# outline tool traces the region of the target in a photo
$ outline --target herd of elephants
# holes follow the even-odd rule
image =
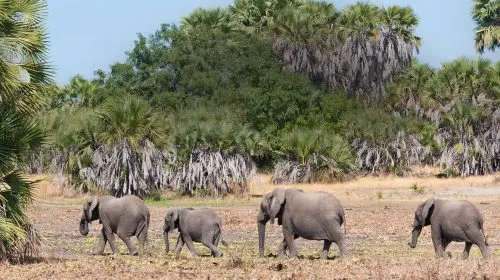
[[[332,242],[338,245],[341,257],[347,254],[344,236],[345,232],[345,211],[339,200],[331,194],[324,192],[305,192],[299,189],[275,189],[263,197],[257,219],[260,257],[264,256],[265,227],[268,222],[274,223],[275,218],[282,227],[283,239],[278,248],[278,255],[292,257],[297,257],[297,248],[294,240],[299,237],[311,240],[324,240],[321,258],[326,259]],[[445,257],[446,246],[452,241],[465,242],[462,258],[467,258],[472,245],[478,246],[484,259],[489,257],[488,245],[483,228],[483,218],[480,212],[472,203],[463,200],[455,201],[430,198],[419,205],[415,212],[410,248],[415,248],[419,236],[423,227],[431,224],[431,237],[437,257]],[[125,242],[130,255],[142,254],[147,237],[150,218],[150,212],[142,200],[132,194],[119,198],[109,196],[91,197],[85,202],[80,223],[80,231],[82,235],[88,235],[90,222],[99,220],[103,227],[97,254],[103,254],[108,241],[114,254],[119,253],[115,238],[115,234]],[[163,235],[167,254],[169,250],[168,236],[174,229],[178,229],[179,235],[174,253],[177,258],[185,243],[193,256],[199,256],[192,242],[199,242],[211,249],[211,255],[217,257],[222,256],[222,252],[217,247],[220,242],[227,247],[227,243],[222,239],[220,219],[213,210],[206,208],[177,208],[168,210],[164,220]],[[139,242],[139,251],[131,242],[131,236],[136,236]],[[344,225],[344,231],[340,228]]]

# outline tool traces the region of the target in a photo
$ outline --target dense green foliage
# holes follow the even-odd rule
[[[475,45],[477,50],[482,53],[486,49],[493,50],[500,46],[500,0],[474,0],[474,4],[472,12],[473,18],[476,24],[475,33]]]
[[[46,6],[45,1],[23,1],[11,0],[9,1],[0,1],[0,38],[1,42],[0,53],[0,261],[6,260],[15,262],[23,261],[26,257],[36,255],[40,239],[26,214],[27,208],[31,203],[33,198],[33,183],[24,179],[21,173],[29,156],[36,151],[43,143],[43,131],[37,126],[34,116],[38,109],[42,108],[41,97],[50,82],[51,71],[47,64],[46,45],[46,35],[44,25]]]
[[[117,195],[132,193],[146,195],[158,188],[169,188],[184,193],[216,196],[245,190],[256,169],[273,172],[274,183],[343,180],[360,173],[393,172],[402,176],[421,164],[439,165],[446,174],[466,176],[499,171],[499,64],[483,60],[456,59],[435,70],[414,60],[413,55],[421,41],[414,31],[418,21],[411,8],[394,6],[384,8],[362,3],[347,6],[341,12],[328,2],[292,0],[237,0],[230,7],[195,11],[183,20],[180,26],[165,24],[151,36],[139,35],[126,61],[112,65],[109,74],[99,69],[90,81],[78,76],[67,85],[53,89],[46,111],[41,119],[50,140],[41,158],[50,158],[53,173],[68,174],[68,183],[84,191],[94,188],[106,189]]]

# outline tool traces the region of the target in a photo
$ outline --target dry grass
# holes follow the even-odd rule
[[[481,260],[478,249],[474,246],[469,260],[463,261],[459,259],[464,244],[452,243],[449,248],[453,258],[448,260],[435,260],[428,227],[424,229],[416,249],[411,249],[407,246],[414,209],[425,197],[441,191],[452,191],[470,187],[490,190],[499,189],[499,184],[494,182],[494,176],[477,177],[466,179],[364,178],[343,184],[320,184],[292,186],[310,190],[329,190],[340,197],[346,209],[348,247],[351,253],[347,259],[318,260],[322,242],[298,239],[299,250],[303,257],[295,260],[279,259],[272,256],[261,259],[257,257],[257,230],[255,222],[260,195],[276,187],[264,181],[270,178],[262,175],[260,184],[253,184],[251,194],[245,197],[234,197],[218,200],[176,198],[175,203],[186,205],[220,205],[214,208],[222,220],[224,237],[230,244],[229,248],[221,247],[225,257],[218,259],[210,258],[208,249],[200,245],[196,247],[204,257],[192,258],[185,247],[179,260],[174,260],[172,254],[165,255],[161,234],[162,223],[167,207],[150,204],[151,216],[148,255],[139,257],[121,256],[91,256],[98,242],[100,224],[94,223],[88,236],[84,237],[79,234],[78,225],[83,197],[66,197],[50,187],[50,183],[45,182],[39,183],[38,200],[30,210],[30,214],[36,226],[45,237],[44,259],[29,264],[13,266],[3,265],[0,279],[119,279],[139,277],[143,279],[457,279],[500,279],[500,272],[497,268],[500,264],[500,232],[497,227],[500,223],[500,195],[475,195],[470,197],[480,208],[485,218],[485,231],[494,256],[488,261]],[[282,236],[280,226],[268,225],[266,245],[266,255],[274,254]],[[425,187],[426,193],[422,195],[413,194],[409,187],[413,182]],[[333,245],[329,256],[333,259],[338,249]],[[451,199],[461,197],[450,192],[446,197]],[[383,196],[377,200],[377,191],[383,192]],[[125,247],[120,240],[121,250],[125,253]],[[172,235],[172,241],[177,237]]]

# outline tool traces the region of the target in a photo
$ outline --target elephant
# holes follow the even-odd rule
[[[335,242],[339,248],[341,257],[347,256],[347,250],[341,228],[343,224],[345,234],[345,212],[339,200],[331,194],[324,192],[312,192],[306,193],[302,190],[298,189],[280,189],[276,188],[271,192],[266,194],[262,200],[257,218],[258,231],[259,237],[259,253],[260,257],[264,257],[265,226],[269,220],[273,225],[276,217],[278,218],[278,225],[282,225],[282,230],[284,238],[278,249],[278,255],[283,256],[288,247],[289,253],[289,257],[293,258],[297,256],[297,250],[294,240],[299,237],[310,240],[324,240],[324,244],[321,256],[322,259],[327,259],[329,250],[332,242]]]
[[[445,250],[451,241],[461,242],[465,242],[465,248],[462,255],[462,259],[467,259],[472,245],[476,244],[479,248],[484,259],[489,257],[488,244],[484,233],[483,222],[483,218],[480,212],[471,202],[463,200],[454,201],[430,198],[419,205],[415,212],[411,241],[409,244],[411,248],[415,248],[417,244],[417,240],[423,227],[431,225],[431,236],[437,258],[441,258],[445,257]]]
[[[219,241],[226,247],[228,247],[228,243],[222,239],[221,228],[221,220],[213,210],[206,208],[200,208],[196,209],[192,208],[176,208],[168,211],[165,217],[163,230],[163,235],[167,254],[169,251],[169,245],[168,234],[172,232],[174,229],[178,229],[179,233],[174,254],[177,259],[185,243],[193,256],[199,256],[199,254],[194,247],[193,242],[199,242],[211,249],[211,256],[219,257],[223,256],[223,253],[217,249]]]
[[[101,235],[97,254],[103,255],[106,243],[107,241],[110,245],[114,255],[119,253],[114,234],[117,234],[125,243],[128,248],[129,255],[134,255],[143,254],[147,236],[150,219],[150,212],[142,200],[134,195],[127,195],[120,198],[111,196],[89,197],[83,206],[83,212],[80,223],[80,233],[85,236],[88,234],[89,230],[88,224],[98,219],[102,225]],[[136,236],[139,242],[139,251],[135,248],[130,239],[131,236]]]

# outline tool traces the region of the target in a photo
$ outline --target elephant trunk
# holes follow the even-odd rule
[[[166,230],[164,230],[163,235],[164,240],[165,244],[166,252],[168,255],[169,251],[169,246],[168,231]]]
[[[266,223],[270,220],[268,215],[266,214],[263,206],[262,205],[257,218],[258,231],[259,237],[259,255],[260,257],[264,257],[264,249],[265,235],[265,231]]]
[[[264,223],[259,222],[258,225],[259,243],[259,255],[260,257],[264,257],[264,250],[265,234],[265,230],[266,224]]]
[[[417,240],[421,232],[422,228],[421,226],[415,226],[412,231],[412,239],[410,244],[409,244],[411,248],[415,248],[417,244]]]
[[[88,221],[86,220],[81,220],[80,225],[80,233],[84,236],[86,236],[89,232]]]

